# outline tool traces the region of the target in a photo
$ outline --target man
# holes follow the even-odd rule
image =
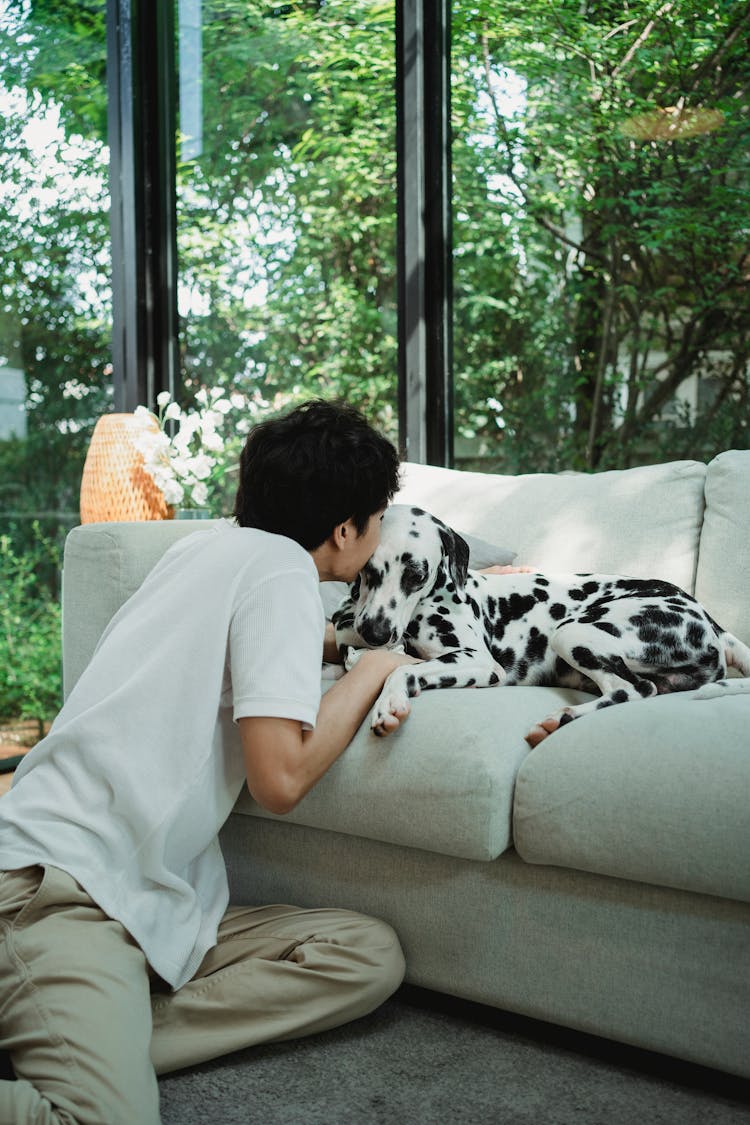
[[[245,781],[256,801],[275,814],[291,811],[345,749],[393,668],[411,658],[380,651],[368,653],[320,699],[321,657],[332,658],[332,633],[326,634],[318,587],[319,580],[352,581],[377,546],[382,513],[398,485],[398,458],[393,447],[350,408],[314,401],[252,430],[241,458],[235,518],[175,543],[113,619],[46,738],[26,757],[0,807],[0,1050],[9,1051],[16,1079],[0,1082],[0,1123],[85,1122],[94,1125],[149,1125],[159,1121],[157,1075],[258,1042],[312,1033],[364,1015],[390,995],[403,978],[403,957],[394,932],[383,923],[344,911],[306,911],[284,906],[227,909],[229,891],[217,836]],[[407,710],[391,715],[390,730],[406,719]]]

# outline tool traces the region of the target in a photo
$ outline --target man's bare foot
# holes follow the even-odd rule
[[[534,726],[524,738],[532,748],[535,747],[560,727],[560,717],[550,716]]]

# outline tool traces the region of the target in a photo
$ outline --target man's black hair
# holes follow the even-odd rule
[[[299,406],[286,415],[259,423],[249,434],[240,458],[240,479],[233,513],[240,526],[257,528],[290,537],[310,551],[321,545],[339,524],[351,518],[359,535],[364,531],[371,516],[386,507],[399,485],[399,457],[391,442],[372,428],[361,413],[345,404],[315,400]]]

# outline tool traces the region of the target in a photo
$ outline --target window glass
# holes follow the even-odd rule
[[[78,522],[79,482],[88,439],[95,420],[111,400],[110,344],[111,330],[105,30],[103,0],[56,0],[56,4],[33,5],[23,0],[0,0],[0,325],[0,669],[0,719],[20,713],[45,719],[55,710],[59,693],[59,556],[65,532]]]
[[[504,471],[608,468],[678,458],[708,459],[722,449],[749,445],[748,365],[750,360],[748,106],[747,4],[690,0],[676,5],[630,0],[548,3],[544,0],[486,0],[453,7],[453,60],[456,444],[459,463],[491,466]]]
[[[178,0],[179,87],[178,208],[179,299],[183,380],[188,392],[206,384],[246,398],[245,423],[308,396],[344,397],[394,437],[396,433],[396,319],[395,296],[396,218],[394,8],[392,0],[351,0],[275,5],[252,0]]]

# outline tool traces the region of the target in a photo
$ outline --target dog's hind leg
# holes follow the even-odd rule
[[[533,747],[561,726],[593,711],[634,700],[647,698],[658,693],[657,683],[643,675],[644,665],[627,650],[625,643],[620,645],[620,652],[613,652],[612,638],[608,637],[608,653],[601,652],[602,634],[595,626],[573,622],[560,626],[550,638],[550,648],[566,663],[591,681],[601,692],[601,697],[588,703],[563,708],[547,716],[532,728],[526,736],[526,741]],[[657,674],[660,669],[648,667],[649,673]]]

